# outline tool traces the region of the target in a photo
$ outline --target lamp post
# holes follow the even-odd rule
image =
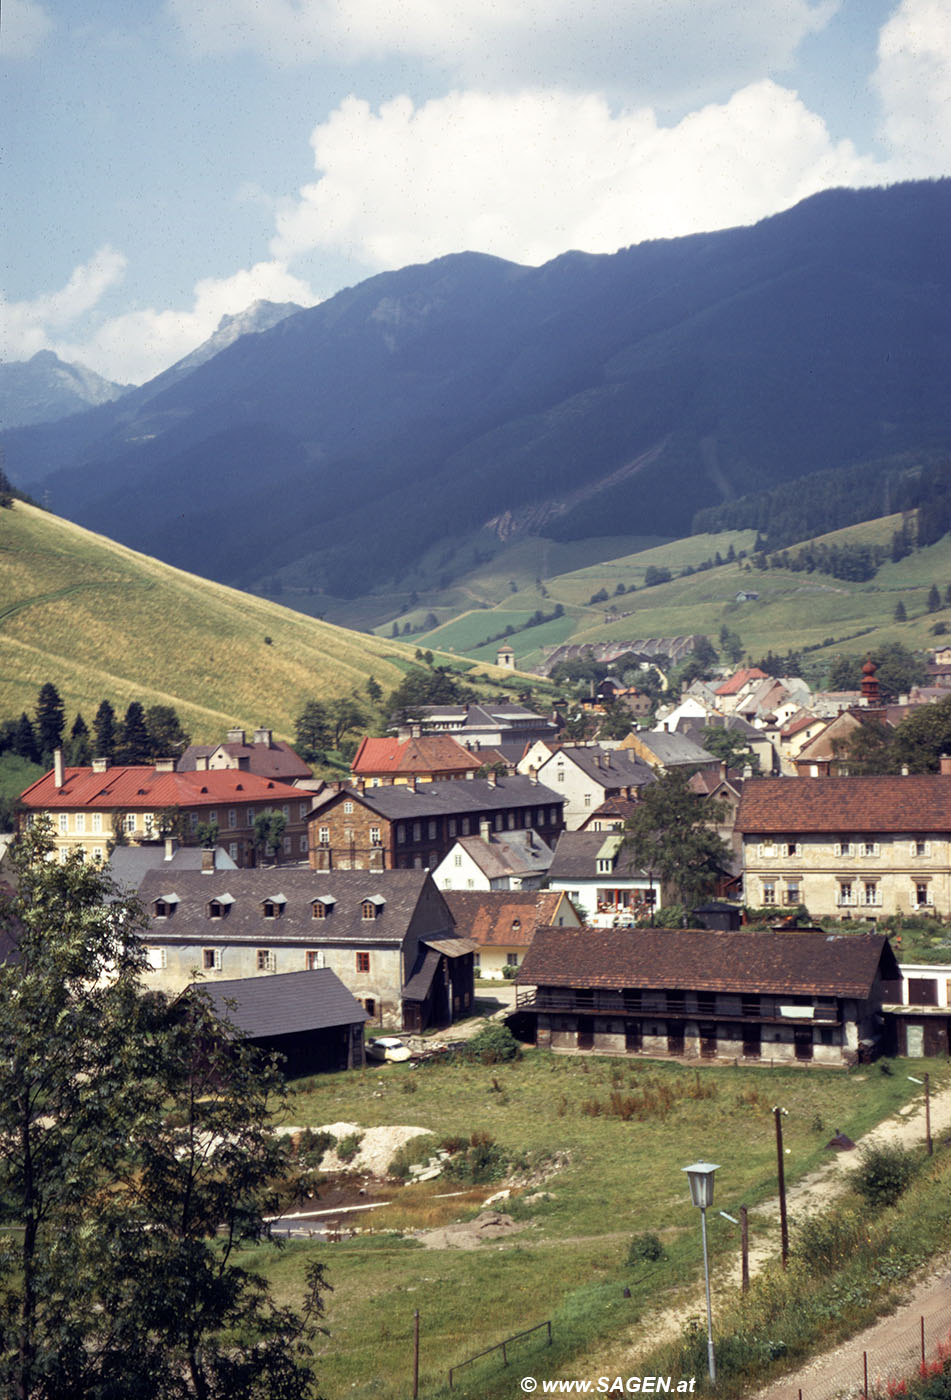
[[[708,1348],[708,1370],[711,1383],[716,1384],[716,1375],[712,1325],[712,1312],[706,1226],[706,1209],[713,1205],[714,1189],[714,1175],[719,1165],[705,1162],[699,1162],[682,1169],[688,1176],[692,1202],[701,1212],[701,1219],[706,1298]]]

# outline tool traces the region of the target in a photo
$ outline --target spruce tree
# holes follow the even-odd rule
[[[16,730],[12,745],[13,752],[33,763],[40,763],[40,754],[33,725],[28,715],[23,711],[16,726]]]
[[[142,705],[137,701],[132,701],[127,708],[122,725],[120,755],[122,762],[132,765],[144,763],[148,760],[150,752],[149,737]]]
[[[88,727],[81,713],[78,712],[71,728],[67,753],[69,763],[73,766],[81,767],[90,765],[92,757]]]
[[[941,599],[937,586],[933,583],[929,591],[927,603],[927,611],[934,612],[939,610],[941,606]]]
[[[41,761],[48,764],[52,762],[53,751],[62,745],[65,715],[63,702],[55,686],[50,682],[46,682],[40,689],[36,707],[35,724],[36,741],[41,755]]]
[[[894,611],[894,620],[897,622],[903,622],[907,620],[907,613],[903,602],[899,599]]]
[[[105,698],[99,705],[94,720],[95,746],[95,757],[100,757],[112,759],[116,757],[116,748],[118,736],[115,712],[110,702]]]

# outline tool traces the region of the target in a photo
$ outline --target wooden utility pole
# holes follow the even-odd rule
[[[749,1251],[748,1218],[747,1206],[740,1206],[741,1240],[741,1270],[742,1292],[746,1293],[749,1288]]]
[[[777,1151],[777,1167],[780,1210],[782,1265],[783,1269],[787,1268],[789,1251],[788,1230],[784,1165],[784,1152],[781,1116],[787,1111],[776,1105],[774,1109]]]
[[[418,1400],[419,1384],[419,1338],[420,1316],[419,1310],[417,1308],[414,1313],[414,1353],[413,1376],[413,1400]]]

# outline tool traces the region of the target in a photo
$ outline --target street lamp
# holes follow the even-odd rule
[[[708,1369],[711,1383],[716,1384],[716,1375],[712,1325],[712,1314],[706,1224],[706,1209],[713,1205],[714,1189],[714,1175],[719,1165],[705,1162],[699,1162],[682,1169],[688,1176],[692,1202],[701,1212],[702,1237],[706,1296],[708,1351]]]

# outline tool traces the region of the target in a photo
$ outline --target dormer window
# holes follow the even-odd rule
[[[276,919],[282,917],[286,903],[286,898],[281,894],[265,899],[262,904],[262,910],[264,918],[269,919]]]
[[[326,895],[311,901],[313,919],[324,919],[329,918],[333,911],[335,900],[333,896]]]
[[[209,919],[222,919],[226,917],[235,898],[229,894],[224,894],[210,900],[207,909]]]
[[[361,916],[364,921],[374,920],[382,914],[384,904],[384,900],[378,896],[373,896],[362,901],[361,906]]]
[[[157,919],[165,919],[171,917],[175,910],[175,906],[179,901],[178,895],[173,893],[161,896],[155,899],[152,906],[153,917]]]

